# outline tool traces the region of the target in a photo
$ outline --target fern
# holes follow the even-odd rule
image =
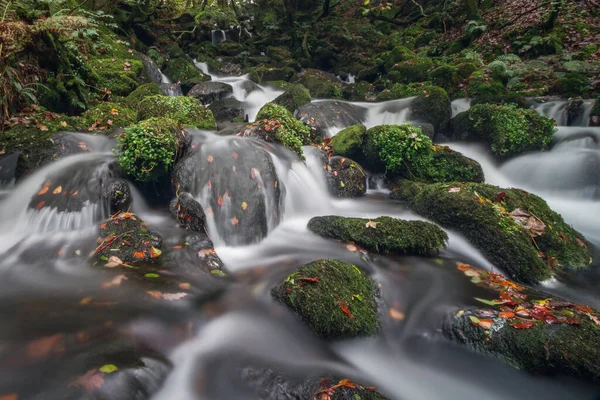
[[[510,62],[519,62],[521,61],[520,57],[514,54],[507,54],[505,55],[501,55],[495,58],[495,61]]]

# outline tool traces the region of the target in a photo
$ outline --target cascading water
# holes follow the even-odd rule
[[[567,112],[568,101],[550,101],[545,103],[541,103],[534,106],[534,109],[541,114],[547,117],[555,120],[559,126],[567,126],[568,122],[568,110]]]
[[[226,31],[222,30],[212,30],[211,32],[212,44],[213,46],[226,41],[227,39],[226,35]]]

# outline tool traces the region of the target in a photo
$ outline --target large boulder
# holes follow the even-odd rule
[[[122,104],[129,108],[137,111],[139,105],[141,101],[150,96],[161,95],[164,93],[160,85],[156,83],[147,83],[140,86],[130,93],[126,98],[122,100]]]
[[[138,120],[142,120],[155,117],[169,118],[184,126],[202,129],[216,129],[216,122],[211,111],[203,106],[197,99],[190,97],[151,96],[146,98],[139,104],[138,113]]]
[[[339,127],[345,128],[352,125],[361,124],[365,121],[368,112],[365,108],[342,101],[323,101],[321,102],[313,102],[299,108],[296,115],[302,121],[316,129],[318,135],[322,137],[330,136],[329,129]]]
[[[204,104],[209,104],[215,101],[231,96],[233,93],[233,89],[231,85],[225,83],[219,82],[205,82],[196,85],[192,87],[186,95],[197,99]]]
[[[326,167],[326,176],[330,193],[334,196],[344,198],[359,197],[365,194],[367,189],[367,175],[361,166],[349,158],[341,157],[330,157]]]
[[[541,115],[534,110],[527,110],[507,105],[478,104],[457,116],[454,121],[454,132],[452,136],[452,140],[462,140],[482,142],[490,146],[490,150],[494,155],[502,157],[510,157],[524,152],[545,150],[551,142],[555,129],[555,122]]]
[[[380,217],[373,220],[357,218],[350,218],[335,216],[313,217],[308,224],[309,230],[321,236],[356,244],[372,252],[382,254],[428,254],[443,248],[446,244],[448,237],[444,231],[434,224],[422,221],[406,221],[389,217]]]
[[[232,97],[224,99],[215,101],[211,103],[208,107],[213,114],[217,123],[237,121],[240,122],[244,120],[245,116],[244,103]]]
[[[221,239],[228,244],[237,245],[247,244],[259,241],[267,235],[280,221],[283,204],[282,188],[270,155],[261,143],[252,139],[233,137],[224,137],[217,140],[202,144],[199,149],[189,154],[177,164],[173,178],[178,193],[188,192],[198,200],[204,210],[209,225]]]
[[[366,136],[367,128],[363,125],[359,124],[350,126],[337,133],[331,140],[329,144],[335,155],[353,158],[361,158],[362,156],[363,147]]]
[[[320,70],[310,69],[306,69],[306,70],[295,75],[291,80],[291,82],[301,84],[308,89],[312,97],[320,99],[342,98],[342,89],[341,91],[342,83],[333,75]]]
[[[345,262],[334,260],[318,260],[304,266],[297,271],[291,274],[282,282],[272,290],[273,297],[291,309],[302,321],[306,323],[317,336],[327,339],[340,339],[374,335],[379,329],[379,322],[376,298],[379,294],[376,284],[364,271],[353,265]]]
[[[443,124],[450,120],[452,113],[452,109],[451,102],[445,90],[439,87],[433,86],[429,87],[412,102],[411,107],[410,119],[427,122],[433,124],[437,132]]]
[[[597,362],[600,352],[600,312],[588,306],[569,302],[535,290],[528,289],[513,282],[496,273],[490,272],[459,263],[457,268],[481,288],[485,288],[490,298],[479,299],[483,304],[476,308],[472,307],[448,315],[443,326],[443,334],[451,340],[463,344],[476,351],[493,356],[519,369],[538,375],[561,376],[569,376],[598,384],[600,380],[600,367]]]
[[[409,207],[420,214],[449,229],[457,230],[482,251],[486,258],[496,266],[507,272],[512,279],[527,283],[536,283],[549,279],[555,270],[583,269],[591,264],[591,246],[582,235],[566,223],[559,214],[551,210],[542,198],[519,189],[505,189],[485,184],[466,183],[420,185],[405,181],[400,185],[410,185],[408,189],[401,187],[393,191],[392,196],[408,201]]]
[[[125,128],[135,123],[137,116],[135,110],[110,102],[103,102],[95,107],[85,112],[79,123],[82,130],[95,131],[104,131],[116,128]]]
[[[302,106],[311,102],[311,96],[309,91],[303,86],[299,84],[289,84],[285,92],[276,98],[273,103],[280,105],[284,107],[293,114],[296,110]]]
[[[174,58],[169,60],[163,73],[173,81],[183,83],[191,80],[206,81],[210,80],[210,77],[201,72],[192,62],[184,58]]]
[[[104,59],[95,59],[86,63],[90,68],[97,73],[100,78],[99,84],[101,88],[108,88],[114,95],[123,96],[127,96],[139,86],[138,80],[144,69],[142,62],[134,59],[121,59],[108,58]]]

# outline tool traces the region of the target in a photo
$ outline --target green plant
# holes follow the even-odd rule
[[[126,129],[117,139],[118,148],[115,152],[119,164],[128,175],[141,182],[151,181],[164,175],[171,167],[176,157],[178,146],[179,129],[175,121],[164,118],[150,118]]]
[[[262,120],[264,129],[267,130],[275,129],[275,139],[279,142],[297,153],[303,159],[302,145],[310,144],[310,128],[302,122],[294,118],[292,114],[284,107],[273,103],[268,103],[257,113],[256,121]]]
[[[381,126],[373,128],[368,131],[368,135],[372,135],[372,142],[381,160],[385,165],[386,172],[394,174],[400,172],[406,168],[406,164],[413,159],[430,151],[432,143],[430,138],[424,135],[419,127],[415,127],[407,124],[396,126]]]

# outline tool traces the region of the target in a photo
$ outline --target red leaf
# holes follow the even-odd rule
[[[27,348],[27,356],[34,358],[39,358],[43,357],[47,355],[56,348],[58,344],[62,341],[63,335],[57,334],[58,335],[49,336],[34,340],[28,343]]]
[[[516,329],[528,329],[534,326],[535,325],[533,322],[523,321],[525,322],[520,322],[515,324],[511,324],[512,327]]]
[[[77,378],[67,386],[78,388],[84,388],[88,393],[92,393],[96,389],[101,388],[104,383],[103,374],[96,371],[96,369],[92,369],[84,375]]]
[[[319,279],[315,277],[300,277],[299,280],[307,282],[318,283],[319,281]]]
[[[141,259],[145,257],[146,255],[144,251],[136,251],[138,252],[134,252],[134,254],[133,254],[135,258]]]
[[[512,312],[501,312],[497,315],[501,318],[508,319],[514,318],[515,316],[516,315]]]
[[[338,299],[338,302],[342,311],[350,318],[352,319],[355,318],[353,314],[350,311],[348,303],[341,299]]]

